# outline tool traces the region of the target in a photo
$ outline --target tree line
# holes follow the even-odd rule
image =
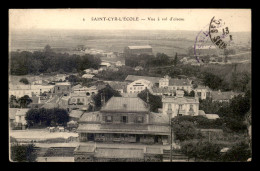
[[[74,72],[74,73],[82,71],[88,68],[93,68],[98,69],[99,65],[101,62],[100,58],[89,54],[86,54],[82,56],[77,55],[73,54],[74,55],[70,55],[67,53],[56,53],[52,51],[51,47],[47,45],[44,49],[43,51],[27,52],[29,51],[15,52],[11,52],[11,56],[10,60],[11,66],[11,75],[15,75],[38,74],[43,73],[60,72],[58,73],[70,72]]]
[[[47,126],[54,126],[58,124],[61,125],[65,126],[66,124],[69,120],[69,115],[67,111],[68,110],[57,108],[50,109],[40,108],[36,108],[34,109],[30,109],[26,114],[25,118],[29,127],[32,126],[42,125]]]

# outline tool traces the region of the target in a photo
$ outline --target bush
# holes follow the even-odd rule
[[[239,161],[243,162],[247,161],[248,158],[252,157],[251,155],[251,151],[248,144],[244,142],[241,142],[234,145],[234,146],[221,156],[221,161],[227,161],[225,162],[232,161]]]
[[[29,85],[29,83],[28,79],[24,78],[21,78],[19,82],[21,82],[27,85],[28,83]]]
[[[36,154],[34,148],[35,147],[34,144],[22,145],[21,145],[17,143],[11,145],[11,159],[16,162],[35,162],[36,160],[37,155]]]

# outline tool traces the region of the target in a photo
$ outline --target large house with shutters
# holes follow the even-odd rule
[[[79,124],[77,131],[79,134],[79,138],[80,142],[88,142],[90,141],[99,142],[132,143],[155,144],[165,144],[169,143],[170,129],[169,124],[169,120],[168,116],[158,113],[154,113],[149,111],[149,107],[144,101],[137,97],[112,97],[102,108],[99,112],[92,112],[84,113],[78,122]]]
[[[167,116],[170,115],[172,119],[173,118],[177,116],[182,116],[186,115],[195,116],[199,115],[199,100],[197,96],[195,97],[184,97],[184,91],[180,90],[177,90],[176,92],[176,96],[163,96],[162,101],[163,105],[162,109],[162,113]]]
[[[160,79],[159,82],[159,88],[168,88],[168,89],[173,91],[180,90],[184,90],[188,92],[189,94],[192,90],[192,80],[186,79],[174,79],[166,75],[165,77]]]

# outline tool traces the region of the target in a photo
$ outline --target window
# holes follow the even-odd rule
[[[128,117],[126,116],[122,116],[121,119],[122,124],[123,123],[127,123],[128,121]]]
[[[19,122],[21,122],[21,116],[19,116]]]
[[[172,108],[171,104],[168,104],[168,110],[171,111],[172,109]]]
[[[199,95],[197,96],[201,96],[201,92],[196,93]]]
[[[138,116],[137,119],[138,124],[139,123],[143,123],[143,117],[142,116]]]
[[[58,87],[58,90],[60,90],[60,87]]]
[[[112,122],[112,116],[107,116],[106,118],[106,122]]]
[[[130,87],[130,90],[132,90],[132,87]]]
[[[189,111],[193,111],[192,112],[194,111],[193,106],[194,105],[190,105],[190,107]]]
[[[179,109],[182,110],[183,105],[179,105]]]

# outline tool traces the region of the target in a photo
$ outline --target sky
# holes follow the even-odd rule
[[[10,30],[21,30],[44,29],[74,29],[107,30],[185,30],[196,31],[201,30],[209,25],[210,22],[213,17],[223,20],[232,32],[251,32],[251,9],[9,9],[9,26]],[[110,20],[115,17],[123,19],[123,17],[132,18],[139,17],[139,21],[94,21],[92,20],[101,17],[109,17]],[[149,21],[148,17],[154,18],[156,21]],[[162,18],[167,18],[167,21],[162,21]],[[182,21],[176,21],[177,18]],[[171,18],[176,20],[170,21]]]

